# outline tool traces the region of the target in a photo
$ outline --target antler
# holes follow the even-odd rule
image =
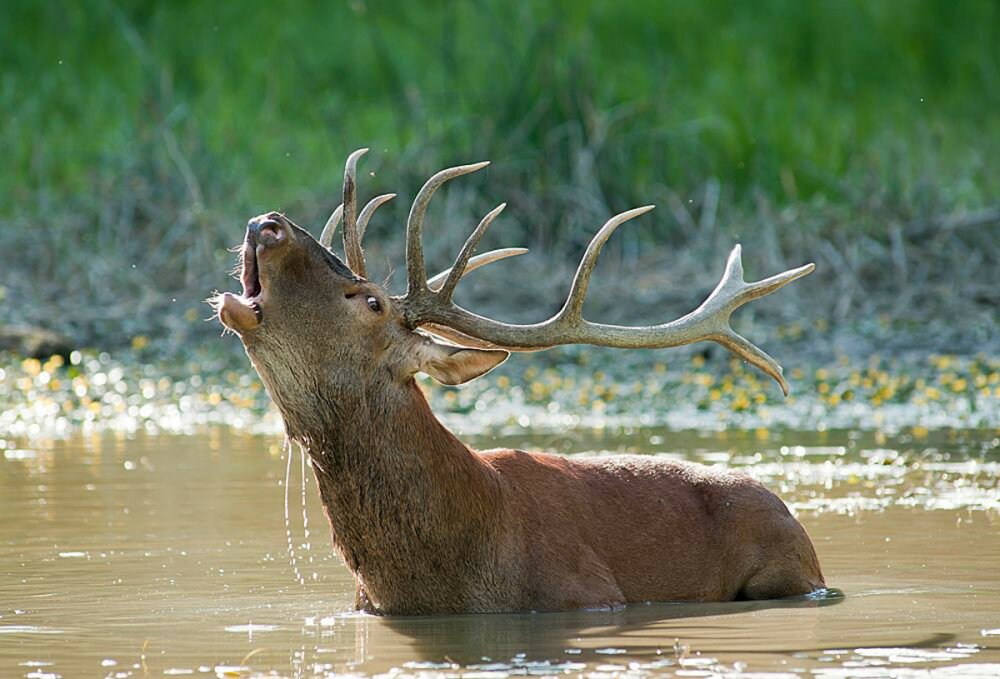
[[[357,150],[348,157],[345,166],[344,189],[344,202],[335,209],[324,226],[319,241],[324,247],[331,247],[332,239],[337,227],[345,214],[345,205],[348,205],[344,234],[344,249],[348,265],[358,276],[367,277],[365,261],[361,244],[369,222],[376,209],[396,197],[395,193],[376,196],[364,207],[355,220],[351,217],[356,208],[356,172],[357,160],[369,150],[365,148]],[[461,273],[454,275],[455,267],[448,269],[427,280],[429,290],[436,291],[447,283],[450,287],[448,299],[460,278],[479,267],[502,259],[527,253],[526,248],[502,248],[468,258],[478,241],[477,237],[471,247],[467,244],[468,252],[463,249],[464,257]],[[490,221],[506,206],[502,205],[491,214]],[[480,224],[480,238],[489,224],[488,220],[485,225]]]
[[[363,148],[351,153],[346,162],[343,189],[343,203],[336,208],[328,219],[321,233],[319,242],[326,247],[330,247],[333,235],[340,221],[344,217],[345,227],[343,236],[345,253],[349,265],[357,275],[366,276],[366,268],[361,243],[369,221],[377,208],[395,197],[394,193],[377,196],[364,207],[358,216],[356,209],[356,180],[357,162],[369,149]]]
[[[566,300],[560,311],[544,322],[529,325],[507,324],[477,315],[454,304],[451,299],[454,286],[465,267],[470,253],[503,206],[496,209],[485,217],[463,247],[447,280],[438,291],[426,281],[421,242],[422,221],[430,197],[447,180],[486,167],[486,162],[444,170],[433,176],[418,194],[411,209],[407,227],[407,250],[408,293],[400,301],[410,328],[424,327],[439,335],[472,346],[497,347],[515,351],[532,351],[567,344],[586,344],[622,348],[666,348],[710,340],[722,345],[775,379],[787,396],[788,386],[782,375],[782,369],[771,357],[734,331],[728,323],[733,311],[752,300],[770,294],[786,284],[811,272],[815,267],[811,263],[753,283],[744,282],[740,245],[730,254],[722,280],[701,306],[677,320],[659,325],[631,327],[593,323],[582,318],[582,310],[592,272],[602,248],[615,229],[623,223],[649,211],[653,206],[640,207],[615,216],[604,225],[590,243],[579,265]]]

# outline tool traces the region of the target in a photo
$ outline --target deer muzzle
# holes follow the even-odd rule
[[[279,213],[271,212],[254,218],[249,221],[243,246],[240,278],[243,288],[242,295],[225,293],[219,297],[216,304],[219,317],[223,324],[241,334],[256,327],[263,321],[264,313],[262,304],[265,293],[259,262],[261,256],[266,256],[267,251],[286,244],[290,239],[290,224]]]

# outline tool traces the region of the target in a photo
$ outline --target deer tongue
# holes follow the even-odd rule
[[[256,248],[251,242],[245,242],[243,249],[243,255],[241,279],[243,287],[243,295],[249,300],[256,297],[261,293],[262,289],[259,276]]]

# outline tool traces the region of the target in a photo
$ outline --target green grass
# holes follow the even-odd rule
[[[920,285],[926,299],[940,292],[993,305],[997,293],[980,291],[982,275],[997,266],[996,239],[981,227],[910,239],[910,225],[992,206],[1000,190],[1000,6],[988,0],[685,2],[351,2],[347,3],[143,2],[48,3],[8,0],[0,10],[0,104],[4,111],[0,140],[5,162],[0,167],[0,264],[8,297],[29,300],[10,315],[70,327],[90,341],[113,341],[125,322],[146,330],[165,310],[178,319],[218,284],[247,216],[277,207],[304,224],[318,224],[336,203],[344,156],[358,146],[370,146],[362,192],[398,191],[401,197],[372,228],[372,251],[398,258],[399,229],[410,198],[425,178],[445,165],[493,158],[487,176],[468,179],[446,199],[431,256],[453,253],[477,214],[506,199],[511,205],[489,244],[528,242],[558,261],[577,253],[608,213],[655,201],[661,210],[617,236],[610,249],[635,262],[655,246],[670,245],[657,259],[687,258],[702,267],[738,236],[778,251],[760,263],[820,257],[831,289],[840,289],[845,265],[858,290],[841,290],[831,305],[842,318],[877,291],[897,296],[900,287]],[[965,268],[952,286],[945,272],[957,262]]]

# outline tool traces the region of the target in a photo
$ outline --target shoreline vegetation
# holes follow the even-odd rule
[[[608,353],[570,347],[549,358],[514,356],[509,364],[462,388],[443,387],[426,378],[420,382],[436,413],[451,427],[466,434],[488,435],[514,431],[551,432],[584,429],[664,428],[668,430],[749,431],[764,443],[772,431],[853,429],[891,436],[904,431],[919,439],[938,429],[1000,429],[1000,361],[997,357],[914,354],[904,358],[873,355],[860,364],[843,355],[829,365],[797,360],[785,370],[792,386],[792,395],[783,399],[771,380],[720,352],[689,352],[664,359],[648,351],[623,359]],[[234,367],[225,361],[200,358],[166,364],[140,361],[141,348],[118,356],[96,351],[73,351],[67,360],[58,355],[44,361],[4,355],[0,363],[0,428],[12,448],[18,440],[59,439],[80,434],[193,433],[217,425],[244,432],[276,435],[281,432],[280,417],[250,366]]]
[[[431,203],[424,243],[430,269],[446,269],[478,219],[502,200],[510,204],[480,247],[529,246],[531,253],[478,270],[459,285],[457,303],[503,321],[530,323],[549,316],[564,297],[581,252],[608,216],[650,202],[658,208],[615,232],[598,264],[584,315],[591,320],[627,324],[664,322],[694,309],[715,286],[732,245],[742,242],[748,281],[814,260],[814,274],[737,314],[737,329],[774,355],[788,372],[794,395],[787,402],[709,343],[663,354],[574,348],[514,358],[484,381],[459,391],[430,387],[436,408],[472,427],[501,426],[527,412],[533,426],[580,426],[647,417],[674,428],[836,426],[884,427],[997,426],[996,366],[1000,350],[1000,237],[1000,5],[987,1],[913,0],[903,10],[892,3],[763,1],[750,5],[713,0],[700,3],[453,3],[427,8],[365,2],[315,3],[300,13],[262,5],[249,13],[238,3],[103,3],[70,7],[10,0],[0,27],[3,165],[0,169],[0,432],[44,436],[97,428],[180,430],[196,421],[278,429],[238,342],[223,338],[204,301],[214,291],[238,288],[230,276],[247,217],[277,208],[316,234],[339,200],[343,161],[358,146],[371,146],[358,175],[360,197],[398,193],[373,219],[364,247],[374,276],[399,292],[406,211],[421,183],[443,167],[490,158],[490,168],[448,184]],[[34,350],[2,336],[23,327],[40,328],[53,343]]]
[[[748,275],[759,277],[813,260],[818,271],[754,312],[775,322],[840,327],[876,317],[913,328],[939,318],[948,334],[932,352],[996,351],[1000,204],[1000,7],[989,1],[914,0],[903,11],[892,3],[837,2],[683,3],[454,3],[432,10],[375,3],[315,3],[308,12],[289,14],[276,5],[247,11],[238,3],[106,3],[75,7],[11,0],[0,25],[3,109],[0,226],[0,325],[29,324],[66,334],[77,346],[119,353],[137,336],[157,337],[166,357],[215,334],[202,301],[216,289],[232,288],[233,248],[250,216],[277,208],[316,233],[338,202],[344,159],[356,147],[371,146],[360,170],[360,195],[400,194],[374,217],[365,245],[376,275],[389,277],[402,260],[402,231],[410,201],[425,179],[443,167],[490,158],[489,169],[451,183],[431,205],[425,246],[429,267],[445,269],[479,218],[503,200],[510,204],[481,247],[528,246],[532,253],[488,268],[461,285],[459,301],[510,321],[543,319],[564,293],[582,249],[610,215],[651,202],[659,208],[616,232],[600,261],[587,313],[608,322],[655,320],[693,308],[716,283],[728,250],[742,241]],[[338,36],[335,49],[305,49],[328,41]]]

